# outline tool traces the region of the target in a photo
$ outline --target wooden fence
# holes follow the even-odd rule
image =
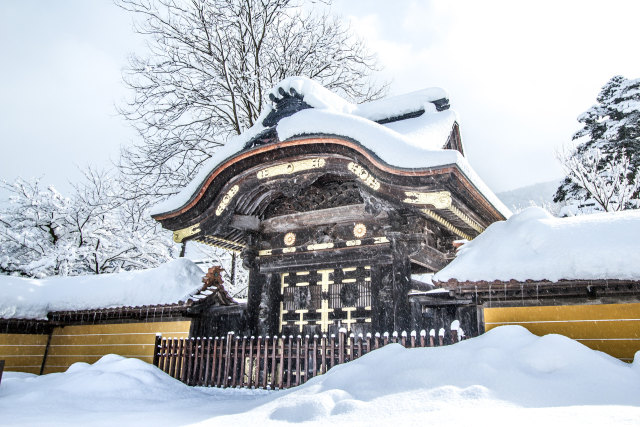
[[[428,337],[425,331],[408,333],[379,334],[363,336],[347,335],[344,331],[336,335],[317,337],[286,336],[262,337],[240,337],[230,332],[226,337],[204,338],[164,338],[160,335],[156,336],[156,347],[153,364],[171,376],[189,385],[196,386],[235,387],[274,389],[283,389],[302,384],[311,378],[324,373],[334,366],[350,361],[390,343],[399,343],[408,348],[442,346],[445,341],[443,328],[436,338],[433,329]],[[454,329],[450,334],[450,342],[457,342],[460,338]]]

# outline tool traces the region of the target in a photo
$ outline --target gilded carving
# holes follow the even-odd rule
[[[361,166],[351,161],[348,165],[348,169],[369,187],[376,191],[380,188],[380,183],[368,170]]]
[[[366,226],[362,223],[358,223],[354,226],[353,233],[354,237],[359,238],[363,238],[366,234],[367,230]]]
[[[258,171],[257,176],[258,180],[281,175],[287,175],[306,170],[322,168],[325,166],[326,162],[324,158],[314,158],[281,164],[269,167]]]
[[[182,243],[184,239],[194,235],[200,232],[200,224],[198,224],[174,231],[173,234],[173,238],[174,242],[178,243]]]
[[[450,192],[446,191],[432,192],[428,193],[418,192],[412,192],[408,191],[404,194],[408,197],[404,199],[405,204],[406,203],[424,205],[431,205],[438,209],[444,209],[449,208],[452,204],[452,200]]]
[[[451,205],[449,208],[450,211],[459,218],[476,231],[480,233],[484,231],[484,227],[483,227],[455,206]]]
[[[259,256],[268,256],[272,255],[272,250],[270,249],[266,249],[268,250],[260,250],[258,253]]]
[[[295,233],[291,232],[289,232],[285,234],[284,239],[284,244],[287,246],[291,246],[295,243],[296,239],[296,237]]]
[[[444,218],[436,213],[428,209],[423,209],[422,212],[423,212],[441,224],[447,229],[457,235],[463,238],[468,240],[472,240],[472,237],[456,227]]]
[[[219,204],[216,210],[216,216],[220,216],[228,206],[233,198],[238,192],[239,191],[239,187],[238,185],[234,185],[225,195]]]
[[[334,244],[332,243],[323,243],[319,244],[315,244],[307,246],[307,250],[311,251],[316,250],[329,249],[334,247]]]

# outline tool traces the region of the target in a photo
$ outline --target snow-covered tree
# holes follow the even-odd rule
[[[40,277],[53,274],[72,274],[75,262],[74,245],[70,245],[69,228],[67,214],[70,209],[71,201],[60,194],[52,187],[41,189],[38,179],[30,182],[19,179],[10,185],[3,182],[2,187],[10,192],[9,206],[0,210],[0,271],[4,273],[13,273],[30,276]]]
[[[627,79],[621,76],[614,76],[602,89],[597,98],[598,103],[579,116],[578,121],[584,125],[573,137],[575,147],[563,150],[558,156],[565,168],[567,175],[554,196],[554,202],[566,202],[581,205],[594,204],[598,210],[618,210],[637,207],[639,202],[637,182],[640,165],[640,79]]]
[[[117,4],[138,18],[136,30],[147,37],[149,49],[147,56],[133,56],[123,79],[134,95],[120,111],[132,122],[142,137],[142,142],[122,150],[120,167],[128,181],[132,197],[143,195],[168,196],[190,181],[204,161],[231,136],[239,134],[254,123],[261,112],[267,91],[284,78],[296,75],[307,76],[356,101],[373,99],[382,95],[387,87],[374,84],[368,75],[377,68],[374,58],[339,19],[327,15],[303,11],[300,0],[117,0]]]
[[[598,147],[593,147],[586,151],[579,152],[566,150],[558,155],[567,176],[567,180],[584,192],[586,198],[581,200],[583,208],[577,210],[583,212],[591,210],[617,211],[638,205],[637,195],[640,188],[640,174],[632,167],[630,158],[625,150],[605,156],[602,150]],[[589,201],[593,201],[594,209],[585,208]]]
[[[28,181],[18,179],[11,185],[4,183],[3,187],[11,193],[8,205],[0,210],[0,272],[35,277],[59,275],[97,274],[153,267],[169,260],[177,255],[176,247],[171,243],[171,234],[163,230],[149,217],[145,206],[141,206],[134,200],[124,202],[117,196],[121,191],[108,175],[87,169],[84,181],[78,185],[72,197],[64,197],[52,187],[42,189],[38,180]]]

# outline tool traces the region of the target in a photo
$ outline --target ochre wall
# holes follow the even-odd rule
[[[640,303],[632,303],[628,304],[614,304],[526,307],[516,307],[484,308],[485,331],[498,326],[513,324],[521,325],[533,333],[540,336],[553,333],[563,335],[576,340],[593,349],[602,351],[622,360],[629,362],[633,360],[635,352],[640,350]]]
[[[54,329],[45,366],[44,373],[48,373],[64,371],[72,364],[76,362],[93,363],[106,354],[117,354],[122,356],[137,358],[152,364],[156,332],[166,337],[176,337],[183,338],[189,336],[190,321],[175,321],[170,322],[103,324],[82,325],[59,327]]]
[[[154,347],[156,332],[166,337],[188,338],[191,321],[178,321],[77,325],[54,328],[46,359],[44,373],[48,373],[65,371],[70,365],[76,362],[93,363],[106,354],[117,354],[127,357],[134,357],[150,363],[153,361]],[[0,334],[0,359],[5,359],[5,370],[39,374],[43,361],[48,335],[26,334]]]
[[[5,371],[18,371],[39,374],[44,356],[48,335],[26,334],[0,334],[0,359],[5,359]]]

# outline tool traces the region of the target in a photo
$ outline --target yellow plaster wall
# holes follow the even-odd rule
[[[636,303],[629,304],[612,304],[532,307],[512,307],[484,308],[485,331],[498,326],[513,324],[521,325],[536,335],[542,335],[554,333],[563,335],[576,340],[593,349],[599,350],[625,361],[632,361],[636,351],[640,351],[640,304]]]
[[[93,363],[105,354],[118,354],[122,356],[137,358],[149,363],[153,362],[153,353],[156,333],[160,333],[165,337],[188,337],[190,325],[190,321],[173,321],[167,322],[132,323],[83,325],[59,327],[54,329],[45,366],[44,373],[60,372],[65,370],[72,364],[76,362]]]
[[[15,371],[39,374],[46,346],[48,335],[24,334],[0,334],[0,359],[5,359],[5,371]]]

